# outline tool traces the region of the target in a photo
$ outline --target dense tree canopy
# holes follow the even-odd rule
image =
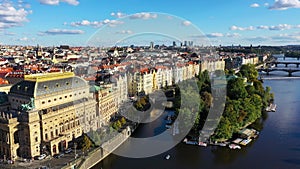
[[[261,117],[263,111],[268,104],[273,98],[270,87],[264,88],[262,84],[257,78],[257,72],[255,69],[254,65],[247,64],[242,66],[238,77],[228,80],[227,89],[227,96],[225,109],[223,115],[217,128],[213,136],[212,135],[212,140],[222,140],[231,138],[233,133],[238,132],[242,128],[252,123],[257,119]],[[247,82],[243,79],[247,77]]]

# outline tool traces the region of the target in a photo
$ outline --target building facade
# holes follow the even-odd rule
[[[68,144],[74,139],[82,135],[83,132],[87,132],[92,129],[95,130],[98,126],[97,121],[99,116],[96,107],[96,103],[89,91],[89,86],[86,81],[76,76],[71,72],[55,73],[42,74],[26,75],[22,81],[12,86],[8,94],[8,100],[9,106],[8,110],[2,110],[0,128],[0,135],[5,136],[5,138],[1,140],[0,155],[13,160],[17,157],[30,158],[37,156],[44,153],[54,155],[68,148]]]

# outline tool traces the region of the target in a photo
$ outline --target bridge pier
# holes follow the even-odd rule
[[[292,75],[292,71],[288,71],[288,76],[291,77]]]
[[[286,62],[285,67],[288,67],[288,64]]]
[[[299,68],[299,62],[297,65],[297,68]]]

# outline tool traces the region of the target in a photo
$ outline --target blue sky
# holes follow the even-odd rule
[[[193,40],[199,45],[273,45],[277,45],[300,44],[300,0],[226,0],[191,0],[187,1],[171,0],[0,0],[0,44],[17,45],[34,45],[39,44],[45,46],[57,46],[63,44],[74,46],[83,46],[94,43],[99,46],[104,46],[116,44],[121,40],[127,39],[131,39],[130,43],[134,43],[134,40],[149,44],[151,38],[158,43],[166,43],[174,41]],[[155,38],[150,36],[155,34]],[[204,41],[198,39],[205,39]]]

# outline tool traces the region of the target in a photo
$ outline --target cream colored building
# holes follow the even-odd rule
[[[99,116],[96,109],[96,102],[89,92],[89,86],[86,81],[76,76],[71,72],[55,73],[29,75],[25,76],[24,80],[12,86],[8,94],[9,110],[3,110],[0,119],[0,136],[6,136],[1,140],[0,149],[0,155],[13,159],[17,157],[23,157],[30,158],[44,153],[48,153],[52,155],[59,153],[68,147],[68,143],[74,139],[82,135],[82,133],[97,129],[100,126],[99,121]]]
[[[100,119],[100,126],[103,126],[108,125],[109,122],[111,118],[118,110],[118,104],[117,100],[118,92],[116,88],[114,88],[113,84],[104,84],[106,85],[102,85],[95,90],[97,90],[95,94],[97,99],[99,111]]]
[[[257,56],[251,56],[253,57],[249,57],[245,58],[247,57],[242,57],[242,62],[243,66],[245,64],[258,64],[259,60],[259,57]]]
[[[206,60],[202,61],[201,60],[200,67],[201,72],[202,72],[206,70],[210,72],[212,72],[216,70],[224,70],[225,68],[225,62],[222,58],[221,60],[217,59],[219,60]]]

